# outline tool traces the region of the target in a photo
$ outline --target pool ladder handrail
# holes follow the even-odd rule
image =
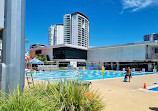
[[[33,78],[32,73],[31,71],[27,71],[25,72],[28,85],[30,88],[31,83],[34,87],[34,82]],[[31,77],[27,75],[30,74],[31,76]],[[29,77],[31,80],[32,81],[29,81]]]

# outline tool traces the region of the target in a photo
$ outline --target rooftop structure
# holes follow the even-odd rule
[[[45,47],[47,47],[45,45],[41,44],[32,44],[31,46],[30,44],[30,49],[38,48]]]
[[[144,36],[144,41],[149,41],[158,40],[158,34],[152,33],[154,34],[149,34]]]

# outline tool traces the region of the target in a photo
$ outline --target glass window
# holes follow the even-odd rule
[[[87,52],[88,51],[79,49],[67,47],[61,47],[59,48],[54,48],[53,51],[54,59],[87,59]]]

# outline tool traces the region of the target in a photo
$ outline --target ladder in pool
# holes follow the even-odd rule
[[[32,73],[31,71],[27,71],[25,72],[28,85],[30,88],[31,85],[34,86],[34,82],[33,78]]]

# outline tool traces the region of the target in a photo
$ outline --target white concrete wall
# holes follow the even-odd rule
[[[155,48],[151,46],[148,46],[148,58],[150,59],[155,57]]]
[[[146,46],[144,45],[131,46],[127,45],[129,46],[120,47],[116,47],[102,48],[96,48],[92,50],[88,50],[88,60],[86,61],[91,62],[133,62],[135,60],[145,60],[146,54]]]
[[[48,49],[44,49],[42,50],[42,54],[50,56],[49,57],[51,62],[53,59],[53,49],[51,48]]]
[[[0,29],[4,28],[4,0],[0,0]]]

